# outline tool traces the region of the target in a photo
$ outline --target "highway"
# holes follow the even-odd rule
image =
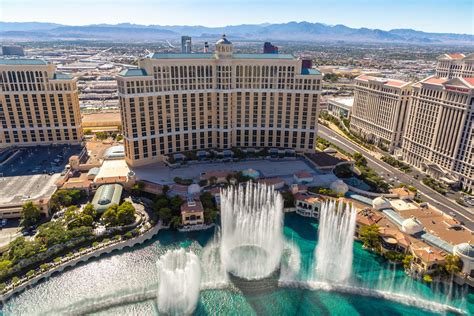
[[[474,231],[474,214],[468,210],[460,206],[446,197],[427,187],[410,175],[405,173],[372,156],[370,152],[330,129],[320,124],[318,126],[318,135],[346,151],[350,153],[358,152],[362,153],[367,160],[370,167],[376,171],[379,175],[383,175],[385,179],[395,177],[401,182],[416,187],[423,199],[425,201],[446,213],[451,215],[454,213],[456,218],[464,223],[467,228]]]

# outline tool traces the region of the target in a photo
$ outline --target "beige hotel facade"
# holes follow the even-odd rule
[[[450,54],[443,54],[437,57],[436,77],[441,78],[448,78],[465,77],[470,78],[474,77],[474,53],[466,55],[459,53],[454,53]]]
[[[42,60],[30,59],[0,59],[0,149],[12,146],[25,146],[55,144],[79,144],[83,137],[77,87],[75,79],[65,74],[55,71],[55,66]]]
[[[355,79],[354,100],[351,116],[350,129],[354,132],[371,141],[378,144],[382,143],[390,152],[394,152],[395,149],[401,147],[402,138],[404,127],[406,114],[410,99],[411,89],[411,83],[398,80],[382,78],[365,75],[360,75]]]
[[[412,99],[406,119],[407,123],[403,141],[402,152],[405,161],[419,168],[435,178],[447,181],[460,181],[465,188],[474,190],[474,78],[438,78],[434,76],[425,79],[414,85]]]
[[[117,77],[127,163],[133,166],[143,165],[163,160],[165,155],[192,150],[219,149],[229,149],[233,147],[256,147],[289,148],[302,152],[313,152],[317,129],[317,123],[322,74],[303,61],[287,54],[234,54],[232,43],[225,36],[216,43],[215,53],[167,54],[151,54],[139,61],[139,69],[127,69]]]

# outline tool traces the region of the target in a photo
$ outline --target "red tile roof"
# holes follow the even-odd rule
[[[474,78],[472,77],[467,77],[463,78],[470,86],[474,86]]]
[[[454,53],[450,54],[446,54],[451,58],[454,59],[461,59],[465,57],[465,55],[460,53]]]
[[[182,204],[180,208],[181,210],[181,212],[186,212],[184,213],[191,212],[203,212],[203,207],[201,202],[197,200],[194,200],[194,203],[186,202]]]
[[[434,84],[439,85],[443,84],[448,80],[445,78],[438,78],[432,77],[423,81],[423,83]]]

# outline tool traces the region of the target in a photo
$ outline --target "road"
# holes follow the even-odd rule
[[[392,177],[397,177],[400,182],[416,187],[418,191],[423,197],[424,200],[446,213],[455,213],[457,219],[464,222],[465,226],[471,230],[474,230],[474,214],[444,196],[425,186],[419,181],[382,161],[372,156],[370,152],[328,128],[319,124],[318,129],[318,135],[323,138],[333,143],[344,150],[350,153],[359,152],[363,154],[366,158],[370,167],[375,170],[378,174],[383,175],[386,179],[388,174]]]

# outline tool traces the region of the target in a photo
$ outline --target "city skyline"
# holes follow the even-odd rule
[[[283,23],[294,21],[306,21],[334,25],[341,24],[356,28],[366,27],[366,28],[387,30],[401,28],[409,28],[427,32],[474,34],[474,25],[472,17],[474,6],[471,1],[459,0],[452,2],[432,1],[424,0],[414,3],[404,0],[393,3],[384,0],[368,1],[363,0],[330,2],[326,0],[318,1],[298,0],[291,2],[278,0],[271,3],[271,13],[267,2],[263,1],[234,0],[223,3],[213,0],[198,1],[192,0],[171,1],[167,0],[154,1],[146,0],[131,1],[123,0],[115,1],[105,0],[98,4],[91,0],[71,1],[65,4],[56,0],[46,0],[39,3],[29,0],[6,0],[1,3],[2,12],[0,19],[5,22],[46,22],[70,25],[107,24],[129,23],[151,25],[199,25],[211,27],[246,24]],[[436,22],[450,20],[449,24]],[[179,12],[179,14],[170,14],[170,12]]]

